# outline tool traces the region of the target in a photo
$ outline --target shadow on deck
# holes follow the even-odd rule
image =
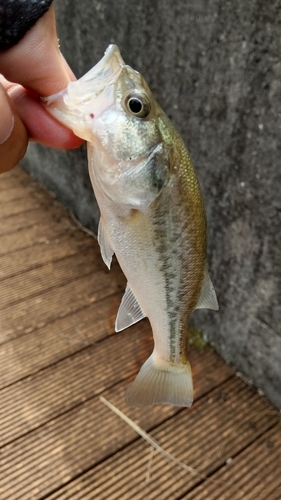
[[[145,320],[118,334],[114,334],[114,321],[126,281],[115,261],[109,273],[101,259],[97,242],[77,227],[59,203],[55,201],[18,168],[0,177],[0,500],[90,500],[94,499],[227,500],[281,500],[281,439],[279,414],[252,388],[239,379],[211,349],[190,348],[190,359],[195,379],[195,402],[191,409],[177,409],[165,406],[139,410],[126,407],[124,396],[126,388],[132,381],[141,365],[152,351],[152,337],[148,322]],[[201,474],[193,476],[155,451],[150,468],[150,481],[146,482],[150,453],[149,445],[98,400],[101,394],[152,435],[165,449]]]

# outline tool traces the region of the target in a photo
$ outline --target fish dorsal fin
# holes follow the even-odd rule
[[[134,294],[128,284],[127,284],[124,296],[123,296],[117,315],[115,325],[115,331],[118,332],[130,326],[144,318],[145,316]]]
[[[197,309],[205,308],[208,309],[218,310],[219,308],[215,291],[208,272],[207,267],[205,269],[204,279],[199,299],[196,308]]]
[[[98,242],[100,246],[101,255],[104,262],[109,269],[110,269],[112,258],[114,252],[111,247],[106,233],[103,226],[101,218],[100,220],[98,230]]]

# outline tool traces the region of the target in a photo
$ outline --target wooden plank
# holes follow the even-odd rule
[[[24,184],[17,184],[12,186],[0,191],[0,211],[5,203],[12,202],[16,203],[20,200],[31,196],[35,196],[40,189],[38,185],[34,182],[28,182],[30,183],[25,182]]]
[[[49,223],[51,225],[63,219],[66,219],[67,215],[66,213],[58,203],[54,202],[47,210],[29,210],[25,212],[7,216],[0,220],[0,228],[1,240],[3,235],[12,233],[29,228],[35,225],[45,224]],[[73,221],[71,225],[74,225]]]
[[[68,354],[75,353],[70,357],[66,358],[55,364],[46,368],[32,377],[27,378],[12,386],[0,391],[1,402],[0,417],[0,447],[13,440],[94,396],[102,392],[106,388],[135,374],[135,361],[132,355],[132,343],[130,337],[137,343],[145,356],[146,346],[140,343],[137,331],[113,335],[114,328],[111,332],[111,337],[95,345],[95,342],[104,336],[101,323],[97,332],[96,328],[88,331],[90,336],[86,341],[89,347],[79,351],[79,347],[84,347],[83,343],[78,344],[67,342],[62,337],[56,342],[58,360],[60,345]],[[122,356],[116,356],[116,352],[122,352]],[[144,335],[148,333],[146,328]],[[93,345],[89,345],[92,341]]]
[[[0,256],[12,253],[22,249],[29,248],[35,245],[42,243],[48,244],[50,242],[63,235],[68,235],[70,242],[72,233],[76,232],[83,233],[73,223],[67,215],[60,220],[53,222],[50,216],[46,221],[42,221],[30,227],[23,228],[19,228],[14,232],[6,234],[1,234]],[[2,223],[1,228],[2,230]]]
[[[208,482],[208,487],[204,483],[188,494],[182,497],[187,500],[236,500],[240,499],[247,500],[279,500],[281,497],[281,438],[280,425],[277,425],[253,442],[251,446],[245,448],[242,452],[232,459],[230,463],[224,465],[213,477],[216,482]]]
[[[198,486],[194,484],[190,493],[182,494],[184,479],[188,483],[190,479],[188,473],[184,473],[177,490],[177,485],[180,473],[178,467],[166,461],[158,453],[154,452],[151,471],[151,477],[149,483],[145,483],[149,457],[149,446],[144,442],[139,440],[76,479],[50,496],[48,500],[90,500],[94,498],[116,500],[120,498],[127,500],[136,499],[161,500],[178,498],[189,500],[236,500],[241,499],[250,500],[280,500],[280,476],[276,477],[276,461],[279,462],[280,452],[280,433],[275,426],[250,445],[233,459],[231,463],[223,466],[217,473],[212,476],[213,480],[206,480]],[[267,440],[274,443],[274,452],[270,452],[262,443]],[[246,491],[244,477],[247,483],[248,488],[253,494],[248,495]],[[247,470],[249,474],[240,475]],[[234,474],[230,473],[235,467]],[[229,476],[224,475],[226,470]],[[259,460],[260,466],[256,466]]]
[[[38,269],[34,269],[16,276],[0,281],[0,309],[3,309],[14,303],[23,301],[26,298],[40,294],[50,289],[54,289],[67,283],[72,282],[81,277],[88,275],[105,267],[100,259],[94,259],[94,253],[92,248],[88,248],[78,254],[68,256],[58,261],[48,263]]]
[[[223,400],[220,395],[220,389],[213,390],[211,404],[208,396],[197,403],[189,412],[183,411],[151,432],[154,438],[168,451],[188,465],[198,468],[203,475],[222,467],[226,469],[225,463],[228,458],[230,450],[238,456],[245,446],[254,453],[256,439],[272,426],[276,432],[277,414],[273,415],[267,404],[240,381],[232,378],[222,386]],[[201,483],[200,489],[206,493],[204,499],[223,500],[220,489],[223,485],[227,491],[230,485],[228,481],[223,481],[214,475],[215,482],[191,475],[165,459],[158,452],[154,452],[150,473],[150,480],[148,484],[145,483],[149,458],[149,444],[139,439],[76,479],[49,497],[52,500],[89,500],[93,498],[116,500],[120,498],[127,500],[157,499],[166,500],[182,498],[200,499],[196,486]],[[238,473],[231,491],[241,492]],[[252,479],[256,478],[256,470],[248,467],[249,474]],[[249,416],[247,412],[247,403],[248,397],[253,411]],[[214,496],[209,496],[208,486],[213,488]],[[191,496],[184,494],[188,490],[192,490]],[[228,500],[235,498],[229,494]],[[261,499],[266,500],[265,494]],[[113,432],[117,432],[114,425]]]
[[[113,261],[112,270],[109,272],[103,263],[97,258],[101,265],[101,270],[95,273],[93,265],[93,272],[86,276],[81,278],[77,278],[74,282],[63,284],[59,287],[21,301],[10,306],[0,312],[0,343],[19,338],[21,335],[25,335],[52,323],[71,314],[83,310],[83,314],[87,315],[87,307],[94,307],[95,302],[117,292],[124,290],[126,281],[116,261]]]
[[[24,228],[33,226],[35,224],[40,224],[48,221],[53,223],[60,220],[61,218],[68,219],[71,226],[75,225],[71,219],[67,215],[65,208],[47,192],[36,182],[31,179],[25,172],[19,170],[20,177],[24,176],[18,180],[12,176],[9,179],[11,183],[9,189],[5,188],[0,182],[0,232],[1,236],[7,233],[12,233]],[[1,180],[5,178],[6,174],[3,174]],[[33,209],[41,207],[41,211]]]
[[[24,336],[3,344],[0,347],[0,386],[3,387],[12,383],[44,368],[100,340],[106,336],[110,327],[110,334],[114,333],[114,321],[120,299],[115,297],[109,297],[107,305],[99,302],[95,304],[85,312],[84,310],[56,322]],[[104,315],[111,313],[109,317]],[[82,315],[86,316],[85,320]]]
[[[148,358],[153,348],[152,334],[147,321],[141,323],[122,333],[114,334],[115,311],[112,315],[112,303],[102,301],[93,313],[94,322],[79,324],[79,333],[71,321],[54,323],[53,340],[49,332],[42,330],[41,337],[30,349],[24,359],[19,352],[20,363],[16,363],[16,356],[5,364],[10,373],[10,380],[20,378],[22,374],[29,374],[41,369],[38,373],[0,391],[0,446],[1,446],[92,397],[119,381],[127,379],[133,380],[141,364]],[[195,396],[198,398],[234,374],[211,349],[201,350],[191,348],[189,356],[195,374]],[[103,316],[107,312],[110,316],[107,329]],[[44,335],[49,333],[47,343]],[[138,350],[138,361],[134,354]],[[112,297],[116,306],[116,297]],[[3,375],[1,371],[0,381]]]
[[[1,202],[2,196],[3,194],[3,197],[5,192],[15,188],[15,186],[22,186],[22,187],[31,185],[30,184],[30,178],[28,175],[27,178],[20,181],[19,180],[18,182],[16,178],[9,177],[11,178],[6,177],[6,174],[1,174],[0,177],[0,204]]]
[[[77,231],[77,233],[62,235],[58,238],[51,237],[44,242],[36,245],[34,244],[30,247],[13,252],[0,257],[0,281],[15,276],[18,278],[21,273],[25,273],[32,270],[49,263],[54,262],[87,250],[90,246],[91,249],[95,243],[92,238]]]
[[[56,328],[56,325],[48,325],[25,335],[24,338],[20,337],[0,345],[0,383],[1,387],[5,386],[42,368],[51,362],[54,362],[63,357],[70,354],[79,348],[79,342],[72,344],[65,341],[64,332]],[[90,298],[92,303],[99,299],[106,299],[110,295],[118,291],[118,284],[107,274],[103,272],[95,273],[95,279],[93,279],[93,287]],[[81,328],[75,317],[67,318],[63,325],[69,325],[75,333]],[[103,316],[104,327],[105,329],[108,318]],[[86,340],[82,337],[80,345],[85,346]],[[48,307],[48,303],[46,300],[43,306]],[[113,322],[110,316],[110,324]],[[60,322],[58,328],[62,326]],[[59,300],[59,294],[56,299]],[[110,300],[110,304],[114,303]],[[114,315],[117,313],[115,309]],[[72,302],[74,300],[72,295]]]
[[[2,448],[0,486],[3,500],[27,500],[45,497],[102,461],[136,439],[135,432],[102,404],[98,399],[94,398],[23,437]],[[240,380],[232,378],[221,387],[214,389],[210,404],[208,395],[202,398],[189,410],[183,410],[167,420],[167,417],[174,414],[175,409],[168,407],[158,407],[140,410],[126,408],[124,398],[122,385],[115,386],[104,393],[105,397],[115,404],[146,430],[161,424],[158,429],[150,431],[163,447],[191,466],[200,468],[202,473],[210,473],[224,464],[230,452],[237,454],[279,421],[277,415],[265,414],[265,405],[261,398]],[[142,499],[147,498],[176,499],[189,488],[194,487],[200,479],[187,474],[187,472],[177,468],[160,457],[162,463],[157,467],[158,473],[157,485],[152,483],[145,487],[139,466],[133,475],[129,475],[130,462],[125,458],[126,470],[125,487],[128,492],[127,497],[121,488],[122,484],[114,478],[110,480],[116,492],[109,492],[109,475],[105,473],[104,466],[98,469],[103,485],[104,496],[93,494],[90,498]],[[64,497],[60,489],[51,499]],[[136,452],[132,455],[136,460],[140,460],[140,453]],[[252,409],[250,422],[248,418],[249,404]],[[113,467],[115,475],[118,461],[114,460]],[[134,481],[140,485],[133,491]],[[144,455],[148,458],[147,444]],[[93,491],[97,483],[93,483]]]
[[[54,223],[62,218],[69,220],[73,226],[73,223],[67,215],[65,208],[48,193],[40,187],[38,183],[34,181],[21,169],[15,169],[7,178],[7,174],[1,175],[0,190],[0,201],[5,200],[6,207],[1,206],[1,212],[5,213],[5,217],[0,218],[0,232],[1,236],[7,233],[15,232],[21,229],[49,221]],[[22,198],[18,204],[10,199],[14,197],[11,193],[11,189],[16,194],[17,189]],[[30,208],[30,202],[33,208],[33,204],[41,206],[42,211],[32,211]],[[9,189],[5,184],[5,180],[10,182]],[[9,198],[11,202],[7,203]],[[3,212],[4,207],[5,211]]]
[[[30,176],[19,166],[18,166],[13,169],[9,171],[2,174],[1,173],[0,182],[0,192],[6,189],[6,183],[10,182],[13,186],[20,183],[25,182],[27,181],[28,183],[32,182],[32,180]]]
[[[26,213],[29,211],[37,210],[39,209],[41,205],[39,200],[35,198],[31,197],[32,198],[24,198],[16,202],[12,201],[5,203],[1,204],[0,219],[4,219],[9,216],[18,214],[19,213]]]

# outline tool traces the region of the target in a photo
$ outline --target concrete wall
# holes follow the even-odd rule
[[[280,281],[281,257],[281,182],[281,119],[281,42],[280,33],[281,13],[279,2],[260,0],[237,1],[205,0],[120,0],[116,2],[109,0],[56,0],[56,6],[61,49],[78,77],[99,60],[108,44],[113,42],[119,45],[124,60],[144,75],[160,103],[183,136],[195,162],[205,199],[209,225],[209,246],[211,274],[220,302],[220,312],[196,312],[194,318],[222,356],[238,370],[261,387],[276,405],[281,408],[281,285]],[[72,209],[81,222],[91,228],[96,229],[98,213],[92,197],[84,151],[56,152],[33,144],[24,163],[25,167]]]

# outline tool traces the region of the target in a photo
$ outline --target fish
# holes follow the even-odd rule
[[[191,369],[187,356],[188,323],[190,315],[195,309],[206,308],[218,310],[218,301],[208,272],[207,255],[207,231],[205,210],[201,192],[192,161],[183,141],[171,122],[157,102],[142,75],[124,62],[117,46],[112,44],[107,49],[102,59],[88,72],[75,82],[70,82],[66,89],[45,99],[45,104],[49,112],[58,120],[87,142],[89,174],[100,211],[98,239],[103,260],[109,269],[114,253],[127,279],[127,286],[118,311],[115,326],[117,333],[146,317],[150,320],[154,341],[153,352],[143,365],[126,395],[127,405],[141,407],[161,404],[188,407],[193,403],[193,385]]]

